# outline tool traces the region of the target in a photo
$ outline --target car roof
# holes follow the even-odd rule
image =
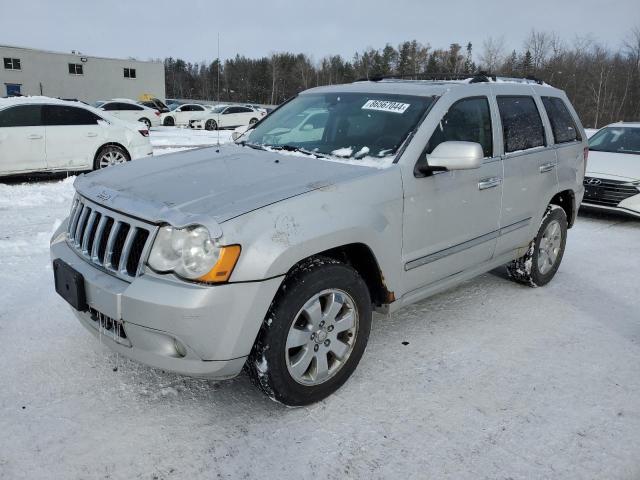
[[[479,82],[473,82],[471,78],[463,80],[412,80],[398,79],[364,80],[351,83],[317,87],[305,91],[300,94],[351,92],[360,93],[399,94],[418,96],[440,96],[452,90],[467,87],[483,87],[490,88],[497,93],[509,86],[510,92],[515,87],[521,87],[524,92],[531,93],[532,88],[539,93],[553,91],[558,92],[562,91],[547,84],[542,84],[524,79],[508,79],[499,77],[494,80]]]
[[[615,122],[604,127],[602,128],[611,127],[619,127],[636,128],[640,128],[640,122]]]
[[[55,98],[43,96],[21,96],[19,97],[0,98],[0,109],[2,109],[17,105],[34,104],[41,104],[64,105],[80,107],[84,108],[91,107],[83,102],[63,100]]]

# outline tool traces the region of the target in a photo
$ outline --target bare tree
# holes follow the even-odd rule
[[[493,72],[497,71],[499,66],[501,66],[505,59],[504,46],[504,35],[496,39],[489,37],[483,42],[482,51],[479,58],[481,64],[481,68],[489,72]]]

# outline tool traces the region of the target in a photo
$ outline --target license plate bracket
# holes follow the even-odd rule
[[[86,298],[84,278],[82,274],[78,272],[72,267],[60,259],[53,260],[54,279],[56,292],[70,304],[74,308],[79,311],[83,312],[88,309]]]

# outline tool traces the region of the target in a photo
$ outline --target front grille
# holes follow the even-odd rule
[[[583,183],[585,188],[585,192],[583,201],[590,204],[615,207],[622,201],[630,197],[640,194],[636,186],[629,184],[630,182],[595,178],[593,177],[585,177]]]
[[[86,260],[107,271],[119,277],[129,281],[142,273],[146,256],[156,229],[155,226],[107,209],[78,196],[74,200],[71,211],[67,230],[69,243],[74,250]]]

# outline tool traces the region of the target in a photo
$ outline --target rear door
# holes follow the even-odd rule
[[[225,127],[232,127],[240,125],[242,121],[241,119],[242,115],[240,112],[243,110],[239,107],[227,107],[223,112],[221,116],[220,122],[221,122],[220,126]]]
[[[93,164],[94,156],[102,141],[102,127],[97,122],[102,119],[90,111],[79,107],[63,105],[44,105],[44,117],[47,139],[46,143],[47,155],[47,163],[50,169],[65,169],[69,170],[91,168]]]
[[[504,173],[503,197],[500,226],[501,230],[496,249],[496,255],[505,254],[517,248],[526,247],[536,234],[543,214],[553,193],[557,191],[556,158],[554,149],[550,148],[546,130],[541,114],[542,104],[534,95],[522,95],[522,88],[514,88],[514,94],[510,94],[506,86],[496,98],[501,123]]]
[[[47,165],[46,160],[46,132],[42,122],[42,105],[18,105],[0,111],[0,173],[7,173],[33,171],[45,169]]]

